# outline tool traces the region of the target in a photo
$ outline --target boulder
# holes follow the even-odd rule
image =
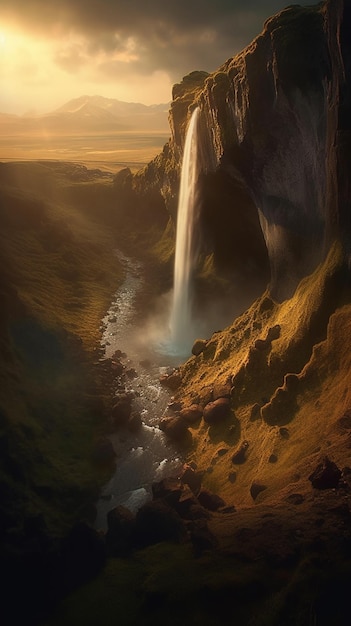
[[[126,556],[133,547],[133,539],[135,528],[135,518],[134,514],[126,508],[120,505],[110,511],[107,516],[108,530],[106,534],[106,545],[109,554],[113,556]]]
[[[181,386],[182,378],[180,372],[176,371],[172,372],[174,373],[168,374],[163,374],[160,378],[159,380],[161,384],[165,386],[174,391],[179,388],[180,384]]]
[[[189,406],[184,408],[180,410],[180,416],[186,423],[191,424],[192,424],[200,420],[203,414],[203,408],[201,405],[197,404],[193,404]]]
[[[338,486],[342,473],[335,463],[325,456],[308,478],[315,489],[330,489],[338,487]]]
[[[212,493],[206,489],[200,491],[198,495],[198,500],[201,505],[205,508],[210,511],[216,511],[220,508],[225,506],[225,501],[221,497],[216,494]]]
[[[250,489],[250,494],[254,501],[255,499],[256,501],[257,496],[266,489],[267,489],[267,487],[261,483],[257,482],[259,481],[254,481],[251,486]]]
[[[196,339],[192,347],[192,353],[194,356],[198,356],[199,355],[205,350],[207,343],[207,341],[203,339]]]
[[[127,425],[127,429],[131,432],[135,432],[141,428],[142,426],[142,419],[140,413],[136,412],[132,412],[128,420]]]
[[[241,444],[232,457],[232,463],[237,465],[239,464],[243,464],[246,460],[246,455],[249,445],[249,444],[246,440],[241,443]]]
[[[126,425],[131,415],[131,409],[132,399],[129,395],[125,394],[120,394],[117,398],[111,412],[113,424],[116,427],[120,427]]]
[[[204,408],[203,417],[205,422],[211,425],[216,424],[224,420],[229,417],[231,413],[230,406],[230,402],[228,398],[218,398],[218,399],[208,403]]]
[[[186,463],[183,467],[182,473],[180,475],[180,480],[185,484],[189,486],[191,490],[195,495],[199,492],[201,488],[201,484],[203,476],[203,472],[199,472],[194,469]]]
[[[167,437],[175,441],[181,441],[186,437],[189,432],[186,422],[180,417],[163,417],[159,424],[159,428],[164,432]]]
[[[178,543],[185,541],[187,533],[185,525],[179,514],[162,500],[156,500],[147,503],[138,510],[136,517],[136,542],[138,546],[143,547],[165,541],[170,541]]]
[[[152,484],[152,491],[154,499],[162,499],[166,501],[170,506],[174,507],[180,499],[183,490],[183,486],[179,478],[171,477],[167,477],[158,482]]]

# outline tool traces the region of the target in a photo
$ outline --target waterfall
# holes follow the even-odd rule
[[[188,128],[185,143],[182,163],[177,218],[176,243],[174,271],[174,288],[170,322],[171,340],[173,347],[179,352],[190,353],[191,342],[195,339],[192,327],[192,275],[196,252],[194,244],[194,229],[197,217],[197,199],[196,188],[198,175],[197,122],[199,109],[197,107],[193,112]]]

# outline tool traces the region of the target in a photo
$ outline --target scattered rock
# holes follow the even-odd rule
[[[232,484],[236,482],[237,474],[234,470],[233,472],[230,472],[228,478],[229,482],[233,483]]]
[[[160,378],[159,380],[161,384],[169,388],[174,391],[179,388],[180,384],[181,386],[182,378],[180,372],[176,371],[172,372],[174,373],[168,374],[163,374]]]
[[[121,394],[117,397],[111,413],[112,415],[113,426],[118,427],[125,426],[127,423],[131,415],[131,409],[132,399],[129,395],[125,394]]]
[[[231,396],[231,389],[232,389],[230,381],[229,381],[225,383],[215,383],[213,390],[212,399],[216,400],[220,398],[230,398]]]
[[[228,505],[230,506],[226,506],[222,508],[221,508],[219,512],[225,514],[230,514],[236,512],[236,507],[233,505]]]
[[[127,355],[119,349],[117,349],[114,354],[113,353],[112,359],[118,360],[122,358],[126,358]]]
[[[286,499],[289,503],[291,503],[295,505],[299,505],[303,503],[305,499],[303,495],[298,493],[292,493],[294,494],[290,494]]]
[[[279,432],[280,436],[284,439],[288,439],[290,438],[290,434],[288,429],[284,427],[280,427],[282,428],[279,428]]]
[[[249,445],[249,444],[245,439],[232,457],[232,463],[235,464],[243,464],[246,460],[246,453],[248,449]]]
[[[208,403],[205,407],[203,413],[204,421],[210,425],[215,424],[222,421],[230,416],[231,412],[230,407],[230,402],[228,398],[218,398],[218,399]]]
[[[147,359],[146,359],[139,361],[139,365],[145,369],[150,369],[151,367],[151,361]]]
[[[321,489],[319,490],[336,488],[338,486],[341,476],[341,471],[334,462],[330,460],[326,455],[321,462],[317,465],[316,469],[312,472],[308,478],[315,489]]]
[[[109,554],[113,556],[126,556],[132,548],[134,531],[135,529],[135,516],[126,508],[120,505],[108,512],[107,519],[108,529],[106,535],[106,545]]]
[[[169,438],[176,441],[180,441],[184,439],[189,433],[188,426],[182,417],[163,417],[159,423],[159,427],[165,434]]]
[[[200,355],[205,349],[207,344],[207,341],[203,339],[196,339],[192,347],[192,354],[196,356]]]
[[[184,523],[178,513],[165,503],[159,500],[154,500],[143,505],[139,510],[136,516],[136,539],[137,545],[142,546],[152,545],[162,541],[170,541],[180,543],[186,539],[186,528]]]
[[[131,432],[135,432],[141,428],[142,426],[142,419],[140,413],[136,412],[133,412],[130,416],[127,423],[127,429]]]
[[[220,448],[217,452],[217,456],[220,457],[224,456],[225,455],[229,452],[229,449],[227,448]]]
[[[134,368],[127,369],[125,373],[127,377],[131,379],[136,378],[138,374]]]
[[[251,486],[250,489],[250,494],[254,501],[255,499],[256,501],[257,496],[267,488],[266,486],[258,482],[254,481]]]
[[[209,491],[204,489],[199,492],[198,497],[198,501],[202,506],[210,511],[216,511],[220,508],[225,506],[226,503],[224,501],[220,496]]]
[[[182,472],[180,475],[180,479],[182,483],[187,484],[195,495],[200,491],[203,476],[203,472],[199,472],[197,471],[189,465],[185,464]]]
[[[117,376],[121,376],[124,371],[124,365],[118,360],[112,360],[111,363],[111,369],[114,373]]]
[[[202,417],[203,413],[203,408],[201,405],[197,404],[193,404],[189,406],[184,408],[180,411],[180,417],[182,417],[188,424],[192,424],[199,420]]]
[[[167,405],[167,409],[173,412],[176,412],[181,410],[182,408],[182,403],[178,401],[172,401]]]
[[[183,486],[179,478],[172,477],[168,477],[158,482],[152,484],[152,491],[154,499],[161,499],[166,500],[169,505],[173,507],[178,502],[183,491]]]
[[[276,463],[278,460],[278,458],[276,454],[271,454],[268,460],[269,463]]]

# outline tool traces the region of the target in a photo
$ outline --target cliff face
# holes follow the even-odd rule
[[[187,124],[192,110],[197,105],[200,109],[200,144],[202,167],[201,186],[204,250],[214,252],[215,265],[252,277],[257,275],[263,283],[267,280],[269,256],[270,286],[272,296],[281,300],[290,296],[301,278],[312,270],[324,256],[333,237],[341,232],[347,253],[350,227],[348,213],[350,193],[346,163],[350,155],[350,95],[347,80],[350,70],[350,44],[347,37],[350,8],[344,0],[336,0],[309,7],[291,6],[267,21],[261,34],[240,55],[228,60],[216,73],[193,72],[174,88],[170,115],[171,139],[159,156],[134,178],[133,185],[138,194],[147,195],[151,188],[162,196],[167,211],[175,219],[181,158]]]

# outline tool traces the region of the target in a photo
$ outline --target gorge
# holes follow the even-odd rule
[[[4,386],[14,399],[2,399],[1,432],[4,533],[10,533],[3,552],[7,578],[15,583],[21,570],[20,594],[29,599],[36,585],[65,590],[50,597],[57,612],[33,611],[47,626],[111,624],[118,618],[121,624],[200,624],[235,623],[253,626],[346,626],[349,621],[349,582],[351,571],[351,412],[350,170],[351,148],[350,42],[351,6],[349,0],[327,0],[311,7],[291,6],[266,21],[262,32],[247,48],[210,74],[195,70],[174,87],[170,115],[171,138],[157,157],[135,174],[125,168],[108,181],[81,171],[79,203],[68,235],[44,203],[38,211],[16,188],[11,189],[14,211],[1,213],[5,231],[1,252],[16,289],[3,288],[6,297],[1,319]],[[194,293],[192,311],[213,329],[191,339],[201,339],[191,356],[162,379],[172,395],[170,412],[159,416],[159,426],[188,463],[175,474],[152,485],[153,500],[141,506],[136,514],[112,508],[104,537],[85,525],[68,529],[78,519],[92,519],[85,506],[93,491],[88,484],[86,464],[74,465],[89,456],[88,428],[103,449],[112,431],[98,420],[110,420],[115,399],[106,388],[115,378],[112,361],[91,348],[94,325],[114,290],[116,265],[110,258],[116,246],[146,264],[143,297],[136,306],[144,321],[149,307],[171,289],[181,165],[186,135],[194,109],[197,117],[198,191],[197,261],[191,280]],[[96,386],[84,392],[87,405],[82,413],[71,368],[66,381],[54,366],[62,352],[73,370],[87,348]],[[55,364],[42,347],[40,372],[31,365],[26,329],[32,331],[36,344],[54,346]],[[50,288],[38,293],[37,287],[55,259],[60,277],[51,282],[56,294],[44,307]],[[13,258],[27,245],[33,274],[31,290]],[[45,529],[48,521],[66,535],[58,550]],[[9,206],[10,167],[1,168],[4,206]],[[76,331],[79,296],[85,301],[79,312],[84,322],[83,344],[71,339],[82,331]],[[25,204],[31,208],[18,235],[16,218]],[[111,465],[99,469],[99,486],[112,474]],[[73,279],[78,295],[71,293],[65,277],[72,277],[72,258],[76,268]],[[67,412],[63,390],[71,389],[73,410]],[[49,388],[44,373],[49,361],[55,386]],[[55,563],[53,585],[49,585],[48,564]],[[26,588],[35,561],[36,580]],[[21,181],[26,190],[31,184],[33,173]],[[50,326],[55,315],[63,334]],[[96,203],[109,227],[104,231]],[[70,308],[61,306],[69,293]],[[17,585],[8,597],[15,601]],[[94,230],[95,246],[88,240]],[[181,295],[179,309],[186,312]],[[44,258],[44,270],[36,257]]]

